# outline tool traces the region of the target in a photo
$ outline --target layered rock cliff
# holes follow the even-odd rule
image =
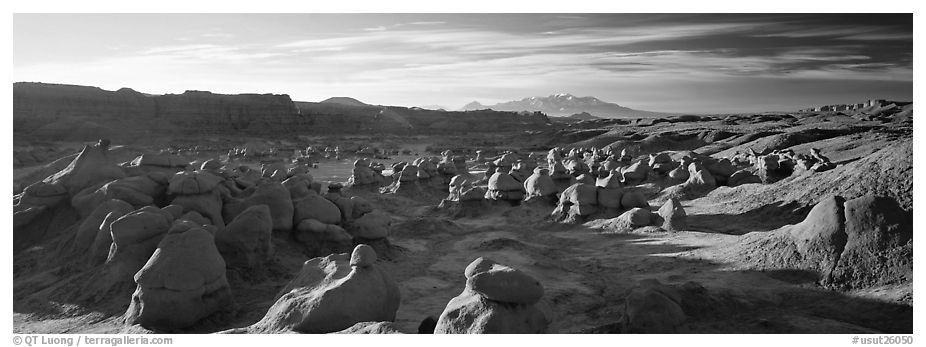
[[[288,95],[262,94],[225,95],[202,91],[187,91],[182,94],[148,95],[126,88],[115,91],[107,91],[96,87],[22,82],[14,84],[14,135],[40,137],[55,140],[91,140],[103,137],[123,139],[160,135],[246,133],[250,135],[305,133],[382,133],[427,134],[455,133],[471,131],[489,132],[531,130],[546,127],[550,120],[541,113],[485,111],[452,112],[390,106],[348,105],[331,103],[293,102]]]

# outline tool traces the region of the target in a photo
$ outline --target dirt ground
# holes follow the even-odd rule
[[[445,193],[437,190],[430,195],[413,198],[367,192],[356,192],[396,218],[389,238],[394,250],[378,263],[400,286],[402,301],[395,320],[399,330],[412,334],[425,317],[438,317],[449,300],[464,290],[464,268],[477,257],[486,257],[526,272],[541,282],[546,292],[538,306],[550,320],[550,333],[615,333],[614,327],[620,318],[627,291],[643,279],[656,279],[665,284],[683,284],[692,280],[705,288],[711,299],[699,312],[690,312],[680,332],[687,333],[913,333],[912,283],[849,292],[834,291],[818,287],[816,274],[795,270],[753,270],[725,252],[741,235],[756,231],[764,232],[801,221],[810,207],[807,203],[724,213],[723,203],[711,197],[681,201],[688,215],[689,230],[677,232],[635,233],[609,233],[583,225],[564,225],[546,221],[553,207],[524,206],[495,208],[480,217],[453,219],[435,208]],[[53,284],[71,279],[66,266],[50,267],[41,261],[57,253],[55,244],[44,244],[18,254],[14,264],[14,333],[114,333],[128,331],[121,319],[130,297],[111,297],[116,304],[103,309],[46,296]],[[211,318],[184,332],[207,333],[248,326],[258,321],[273,303],[276,293],[294,276],[306,259],[288,235],[274,234],[275,256],[265,271],[247,273],[227,272],[236,307],[221,316]],[[841,143],[831,139],[817,141],[816,148],[842,148],[827,152],[844,164],[855,161],[891,141],[851,134]],[[311,172],[317,181],[346,181],[354,159],[327,160]],[[414,156],[380,161],[388,166],[393,161],[414,160]],[[16,175],[28,173],[29,168],[21,168]]]

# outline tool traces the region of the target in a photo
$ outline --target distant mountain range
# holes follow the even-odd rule
[[[419,107],[421,108],[431,110],[447,110],[447,108],[443,106],[439,105],[427,105]]]
[[[594,97],[578,97],[565,93],[561,93],[543,97],[530,97],[515,101],[504,102],[493,105],[484,105],[475,100],[462,107],[462,111],[488,109],[499,111],[540,111],[550,116],[561,117],[584,113],[594,117],[605,118],[637,118],[658,117],[670,114],[655,112],[636,110],[600,100]]]

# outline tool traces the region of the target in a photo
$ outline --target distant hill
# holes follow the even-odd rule
[[[490,105],[482,105],[477,100],[465,105],[462,110],[490,109],[500,111],[539,111],[551,116],[562,117],[585,113],[598,118],[641,118],[658,117],[670,115],[665,113],[636,110],[600,100],[594,97],[577,97],[570,94],[562,93],[543,97],[532,97]]]
[[[427,105],[425,106],[424,106],[419,107],[423,109],[434,110],[447,110],[447,108],[443,106],[439,105]]]
[[[349,97],[332,97],[327,99],[320,102],[321,103],[333,103],[351,106],[369,106],[369,104],[364,103],[356,99]]]
[[[468,111],[477,110],[488,109],[489,107],[482,104],[476,101],[474,101],[464,105],[461,109],[461,111]]]

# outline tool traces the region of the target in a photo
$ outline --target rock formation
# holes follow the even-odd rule
[[[388,275],[375,265],[377,255],[370,246],[360,244],[350,253],[334,254],[321,258],[316,258],[306,261],[297,277],[281,290],[277,300],[262,319],[250,327],[250,331],[261,333],[291,331],[307,333],[324,333],[335,332],[347,329],[359,322],[373,322],[394,321],[400,300],[400,294],[397,286]]]
[[[434,331],[435,334],[470,333],[515,333],[528,334],[545,333],[549,322],[544,314],[534,306],[543,296],[543,288],[541,284],[528,275],[520,271],[484,258],[478,258],[467,267],[464,273],[467,279],[466,286],[461,294],[450,301],[439,318]]]
[[[186,230],[180,229],[165,236],[154,253],[145,265],[135,276],[135,280],[138,285],[126,314],[126,321],[130,324],[138,324],[149,329],[166,330],[189,327],[204,318],[227,307],[231,300],[231,293],[225,274],[225,263],[215,245],[212,234],[200,228],[193,227]]]
[[[215,238],[216,246],[223,257],[228,267],[256,268],[272,256],[272,248],[271,235],[273,226],[270,208],[266,205],[257,205],[248,208],[239,214],[229,223],[225,229],[216,233]]]

